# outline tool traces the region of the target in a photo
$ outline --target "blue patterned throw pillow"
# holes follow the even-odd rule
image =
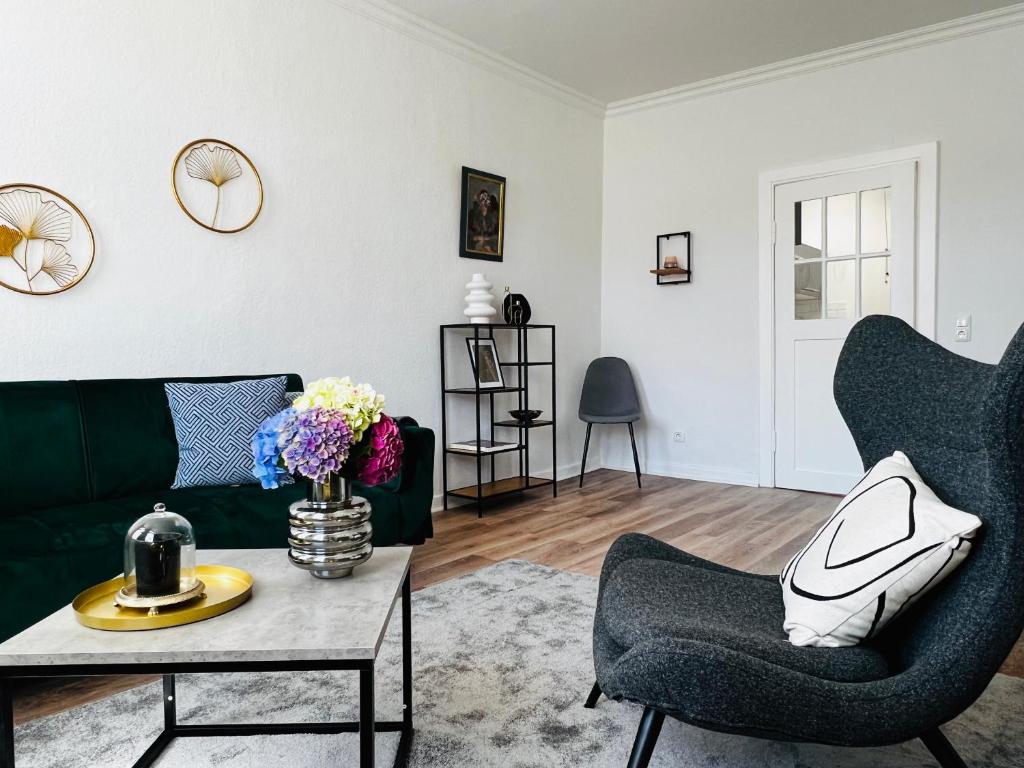
[[[249,380],[227,383],[166,383],[165,388],[178,441],[179,461],[173,488],[254,483],[251,441],[261,421],[285,407],[286,376]]]

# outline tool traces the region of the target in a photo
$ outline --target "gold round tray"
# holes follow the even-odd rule
[[[150,615],[148,608],[136,608],[120,607],[115,604],[115,597],[124,585],[123,577],[119,576],[83,591],[71,602],[76,618],[82,625],[103,630],[128,631],[155,629],[192,623],[225,613],[244,603],[251,595],[254,577],[240,569],[219,565],[201,565],[196,567],[196,576],[205,584],[205,595],[190,602],[164,607],[156,615]]]

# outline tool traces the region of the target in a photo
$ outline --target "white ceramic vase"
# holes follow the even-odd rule
[[[496,314],[496,310],[492,305],[494,298],[490,291],[492,284],[488,282],[482,273],[474,273],[470,282],[466,284],[466,289],[470,292],[465,296],[466,308],[463,313],[469,318],[471,323],[489,323]]]

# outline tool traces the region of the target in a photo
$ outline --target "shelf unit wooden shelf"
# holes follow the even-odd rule
[[[500,388],[479,388],[483,394],[492,394],[514,393],[523,391],[521,387],[504,387]],[[478,388],[470,387],[461,387],[459,388],[449,388],[445,389],[445,394],[476,394]]]
[[[531,429],[543,427],[552,426],[554,422],[549,420],[535,420],[528,422],[521,422],[513,420],[494,421],[494,426],[527,429]]]
[[[440,325],[442,423],[441,427],[442,455],[443,505],[447,510],[449,497],[473,501],[478,515],[482,517],[484,502],[549,486],[557,498],[556,399],[556,334],[554,325],[533,324],[521,326],[464,323]],[[495,332],[514,334],[516,360],[500,363],[506,378],[514,378],[514,383],[500,388],[464,387],[449,386],[447,380],[448,345],[455,339],[461,346],[466,338],[476,341],[500,338]],[[449,448],[449,396],[468,396],[475,400],[473,434],[476,440],[495,440],[495,430],[516,430],[518,438],[515,444],[497,451],[478,451]],[[550,369],[550,418],[523,422],[495,418],[495,400],[500,396],[515,395],[515,399],[500,402],[502,409],[530,409],[530,371],[543,366]],[[552,480],[530,475],[531,454],[530,432],[538,428],[551,428]],[[449,488],[449,457],[464,457],[475,461],[476,483],[456,488]],[[550,333],[550,359],[534,361],[529,358],[530,335],[539,332]],[[518,454],[518,473],[509,477],[497,478],[495,456],[501,454]]]
[[[679,275],[684,275],[689,274],[689,270],[681,268],[660,268],[649,270],[651,274],[660,276]]]
[[[495,450],[483,451],[477,451],[465,449],[447,447],[444,449],[447,453],[470,456],[486,456],[524,450],[525,446],[521,444],[517,444]]]
[[[478,490],[481,498],[486,499],[493,499],[512,494],[521,493],[525,491],[556,485],[553,480],[531,476],[525,477],[512,477],[483,483],[479,486],[473,485],[452,489],[447,492],[448,495],[471,500],[478,500]]]

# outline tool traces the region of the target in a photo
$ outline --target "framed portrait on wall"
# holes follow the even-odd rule
[[[481,339],[467,338],[466,341],[474,376],[481,389],[504,388],[504,382],[497,350],[493,339]]]
[[[503,261],[506,178],[499,175],[462,167],[461,201],[460,257],[493,261]]]

